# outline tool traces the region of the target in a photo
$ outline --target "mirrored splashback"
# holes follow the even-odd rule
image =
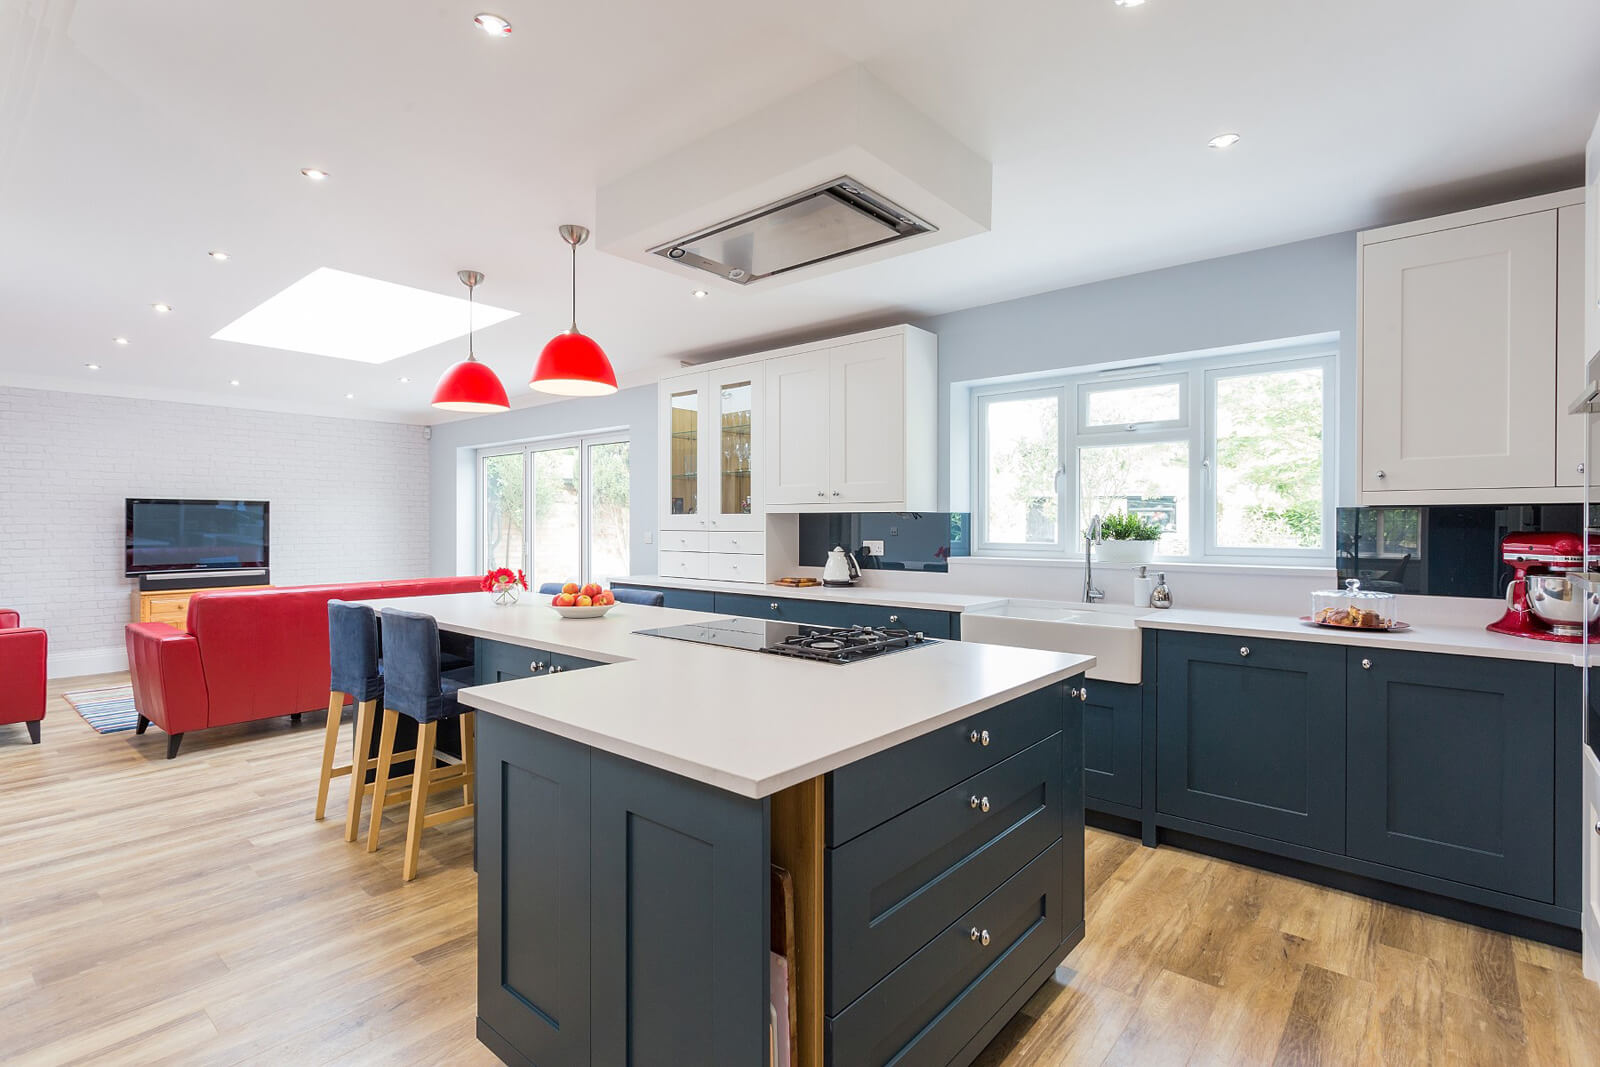
[[[798,516],[798,563],[803,566],[823,567],[830,549],[839,545],[854,553],[862,569],[874,569],[931,572],[946,572],[950,556],[969,556],[970,513],[866,513],[802,514]],[[866,556],[861,550],[866,541],[883,541],[883,556]]]
[[[1583,529],[1582,504],[1547,504],[1338,508],[1337,568],[1340,580],[1359,577],[1364,588],[1404,594],[1488,598],[1503,596],[1512,571],[1500,559],[1500,540],[1512,532],[1578,532]]]

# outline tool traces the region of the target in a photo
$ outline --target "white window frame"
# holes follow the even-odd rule
[[[1189,554],[1155,557],[1165,562],[1283,565],[1321,565],[1333,562],[1337,537],[1335,505],[1337,478],[1338,375],[1336,342],[1270,346],[1227,356],[1151,365],[1030,379],[1025,382],[977,384],[970,391],[970,452],[973,516],[973,554],[980,556],[1047,559],[1081,559],[1084,545],[1078,532],[1088,517],[1078,515],[1081,492],[1079,449],[1121,442],[1146,444],[1186,440],[1189,445]],[[1320,366],[1323,383],[1323,546],[1316,549],[1278,549],[1223,547],[1216,544],[1216,507],[1213,460],[1215,455],[1215,388],[1219,379],[1300,367]],[[1058,540],[1056,545],[994,543],[988,540],[987,411],[997,401],[1056,395],[1059,405]],[[1088,396],[1096,391],[1174,381],[1179,382],[1181,418],[1128,425],[1085,427]]]
[[[477,454],[475,558],[480,572],[487,572],[488,566],[485,538],[487,523],[486,463],[490,458],[512,455],[523,456],[525,526],[522,559],[518,567],[529,577],[530,585],[535,581],[532,560],[535,550],[533,506],[533,453],[572,447],[578,448],[580,484],[579,488],[580,506],[579,526],[581,575],[577,576],[580,583],[609,579],[611,575],[597,579],[592,573],[592,541],[591,446],[621,443],[629,443],[631,468],[631,435],[627,429],[558,436],[479,448]],[[630,516],[632,509],[632,496],[630,488]]]

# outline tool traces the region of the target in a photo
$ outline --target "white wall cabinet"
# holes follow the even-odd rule
[[[658,444],[662,508],[661,531],[755,531],[761,529],[765,365],[758,363],[742,363],[663,379],[659,386],[658,425],[662,439]]]
[[[936,506],[936,469],[937,367],[936,342],[932,335],[907,326],[779,356],[769,363],[768,510],[795,511],[820,510],[933,510]]]
[[[1584,485],[1584,418],[1567,414],[1567,408],[1582,395],[1588,380],[1587,368],[1588,356],[1585,346],[1585,222],[1583,205],[1561,207],[1557,214],[1557,248],[1556,399],[1558,415],[1556,419],[1556,485],[1580,488]]]
[[[1531,502],[1578,500],[1581,496],[1581,439],[1574,445],[1562,420],[1582,385],[1581,342],[1573,349],[1570,325],[1582,296],[1570,277],[1579,267],[1572,242],[1581,232],[1559,213],[1580,201],[1571,192],[1360,234],[1360,491],[1365,505],[1511,500]]]

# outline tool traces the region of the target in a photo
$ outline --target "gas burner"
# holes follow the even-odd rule
[[[833,628],[801,625],[798,633],[759,649],[768,653],[835,663],[850,663],[880,655],[933,643],[920,632],[898,629],[860,626]]]

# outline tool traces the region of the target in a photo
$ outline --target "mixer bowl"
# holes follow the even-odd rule
[[[1600,618],[1600,593],[1594,592],[1564,576],[1550,575],[1531,575],[1526,578],[1526,596],[1531,610],[1558,634],[1578,636],[1582,634],[1586,623],[1593,624]]]

